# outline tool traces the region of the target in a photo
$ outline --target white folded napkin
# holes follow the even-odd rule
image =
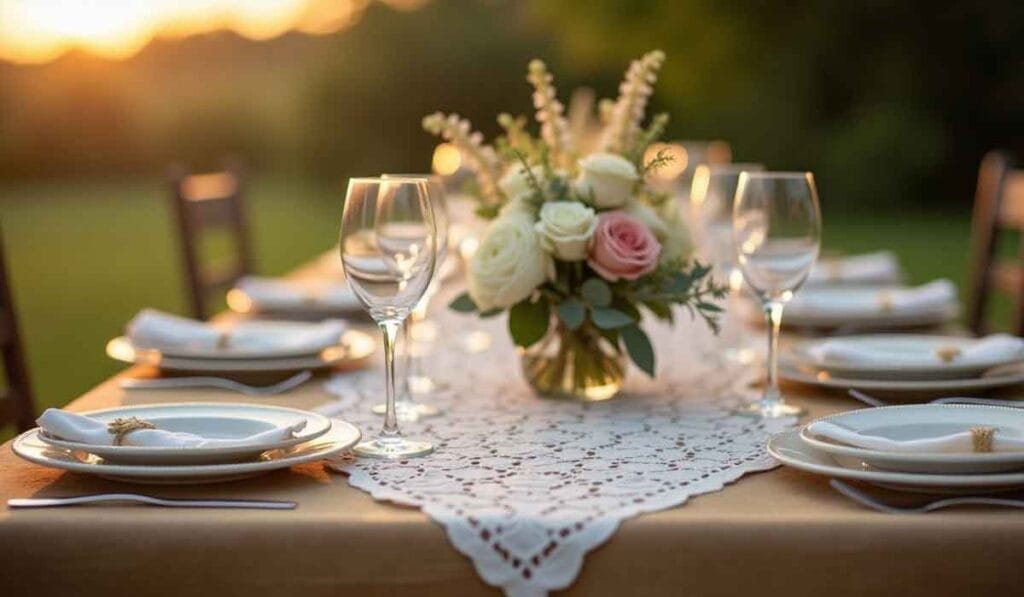
[[[827,421],[818,421],[810,424],[806,430],[812,435],[860,448],[885,452],[908,453],[968,453],[975,452],[975,434],[970,430],[942,436],[912,440],[895,440],[878,436],[864,434]],[[1024,451],[1024,438],[1006,437],[997,430],[991,438],[991,452]]]
[[[342,310],[360,310],[361,306],[354,293],[345,282],[320,279],[294,279],[253,277],[244,277],[237,282],[236,288],[245,294],[252,302],[252,307],[256,310],[286,310],[312,307]]]
[[[219,349],[308,351],[312,353],[337,344],[347,328],[346,322],[332,319],[314,323],[292,322],[245,321],[222,324],[212,324],[182,317],[151,309],[144,309],[127,324],[127,335],[135,346],[160,350],[183,349],[215,350]]]
[[[995,334],[972,341],[966,345],[939,346],[932,351],[915,353],[896,348],[888,349],[882,345],[868,345],[855,339],[837,338],[827,340],[808,349],[807,353],[819,364],[840,363],[894,366],[925,366],[949,364],[964,364],[1002,361],[1024,356],[1024,339],[1004,334]]]
[[[290,425],[279,427],[242,438],[231,439],[206,438],[190,433],[174,432],[157,429],[139,429],[125,434],[121,445],[141,447],[204,448],[256,446],[289,439],[306,426],[306,420],[302,419]],[[109,432],[107,424],[89,417],[49,407],[36,421],[40,428],[50,435],[69,441],[94,445],[114,445],[115,435]]]
[[[880,251],[873,253],[823,260],[816,265],[809,276],[808,283],[817,284],[833,282],[840,283],[893,282],[898,280],[900,276],[900,268],[897,258],[891,251]]]
[[[917,287],[884,289],[836,288],[807,288],[797,294],[787,308],[790,312],[817,313],[867,314],[897,312],[912,312],[933,310],[955,304],[957,297],[956,287],[949,280],[941,279]]]

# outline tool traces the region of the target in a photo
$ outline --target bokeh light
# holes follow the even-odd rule
[[[15,62],[34,63],[50,61],[71,49],[83,49],[102,56],[118,59],[131,57],[156,36],[179,37],[219,30],[231,30],[247,38],[259,40],[272,38],[292,30],[313,34],[328,34],[347,28],[358,21],[370,1],[379,1],[399,9],[412,9],[424,4],[426,0],[129,0],[0,0],[0,58]]]

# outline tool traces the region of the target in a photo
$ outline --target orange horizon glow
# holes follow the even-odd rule
[[[220,30],[229,30],[253,40],[271,39],[292,30],[315,35],[334,33],[355,24],[371,0],[0,0],[0,59],[20,63],[41,63],[51,61],[72,49],[81,49],[107,58],[122,59],[132,56],[157,36],[177,38]],[[398,9],[412,9],[424,4],[426,0],[377,0]]]

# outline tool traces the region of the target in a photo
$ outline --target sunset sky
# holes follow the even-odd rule
[[[0,0],[0,59],[31,63],[46,62],[75,47],[111,58],[130,57],[155,36],[177,37],[224,29],[229,29],[251,39],[269,39],[291,30],[315,34],[331,33],[355,24],[370,1],[382,1],[397,8],[416,8],[426,0]]]

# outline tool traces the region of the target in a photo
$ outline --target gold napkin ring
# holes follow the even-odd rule
[[[951,362],[957,357],[961,355],[961,349],[954,346],[940,346],[936,351],[936,356],[945,363]]]
[[[972,436],[973,452],[980,452],[984,453],[993,451],[993,441],[996,428],[992,427],[987,427],[979,426],[970,428],[970,432]]]
[[[887,291],[881,291],[878,296],[878,300],[880,309],[884,312],[888,312],[892,311],[894,307],[893,303],[893,299],[891,293]]]
[[[130,417],[126,418],[117,418],[109,423],[107,429],[109,433],[115,436],[113,444],[116,446],[121,446],[126,435],[131,432],[142,429],[156,429],[156,426],[152,423],[136,417]]]

